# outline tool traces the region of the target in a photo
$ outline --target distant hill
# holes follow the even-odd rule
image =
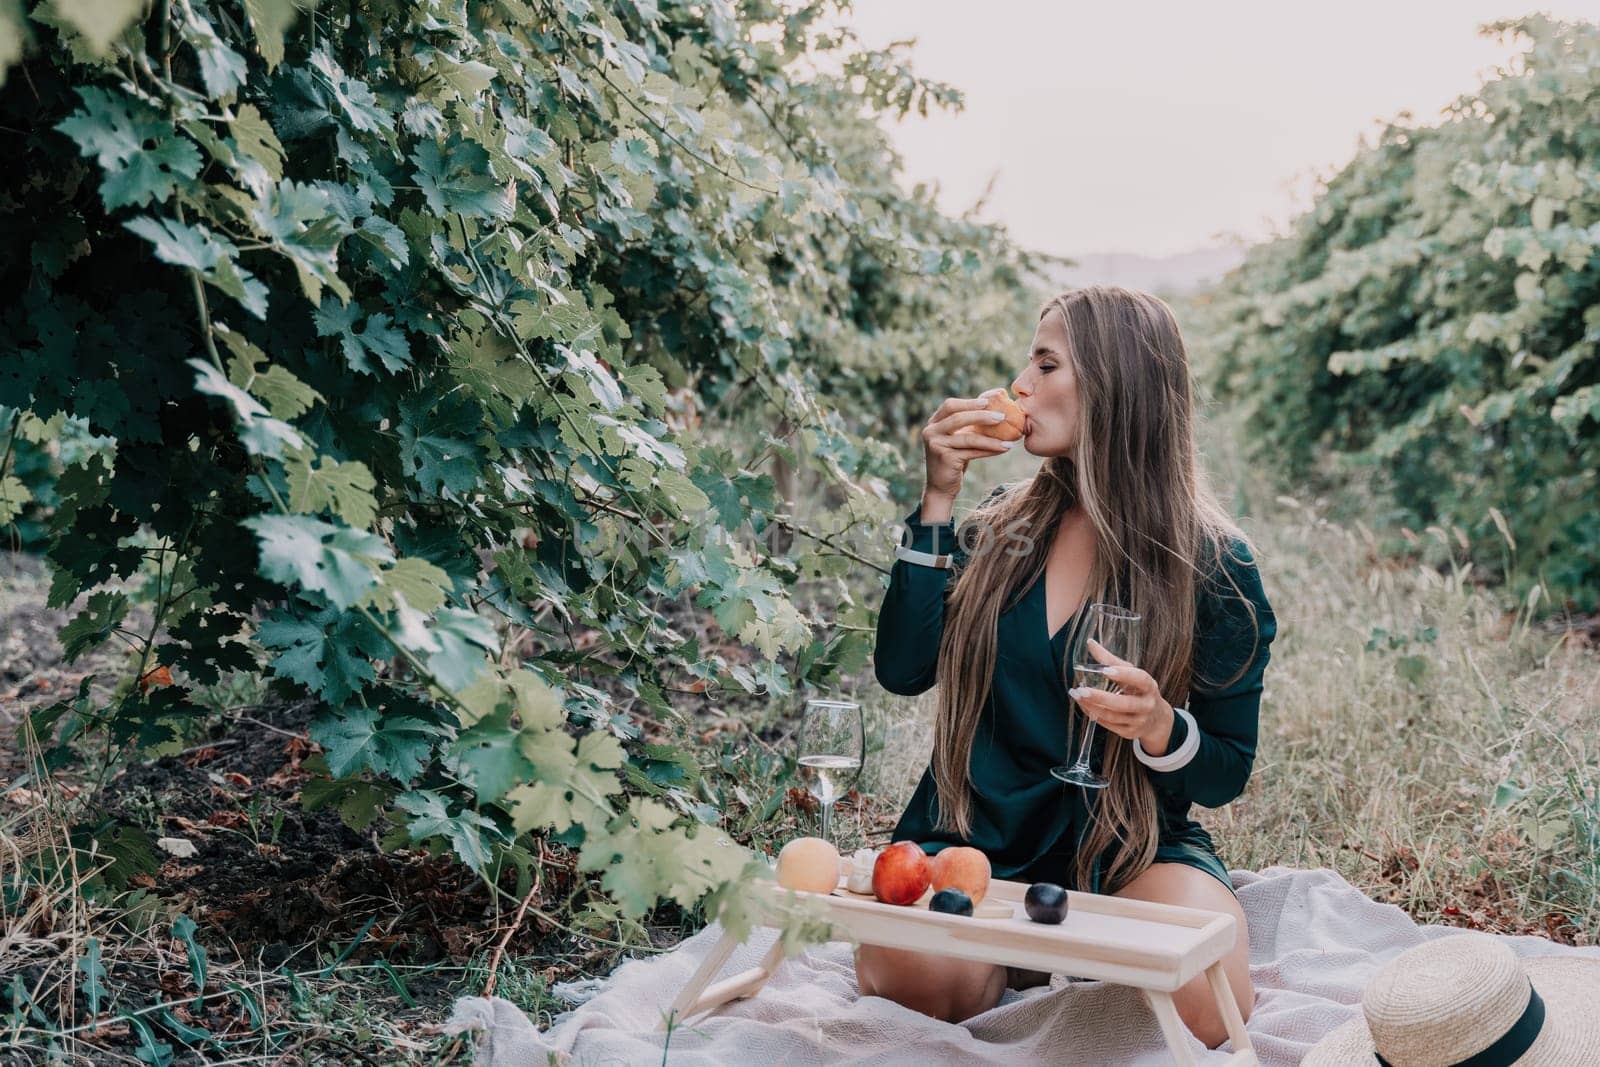
[[[1051,281],[1063,287],[1093,284],[1114,284],[1148,291],[1160,295],[1183,296],[1219,278],[1243,261],[1244,250],[1238,247],[1217,246],[1197,249],[1165,257],[1155,257],[1126,253],[1092,253],[1072,256],[1078,262],[1070,268],[1054,267],[1046,272]]]

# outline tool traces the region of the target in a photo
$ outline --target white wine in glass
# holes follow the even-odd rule
[[[864,731],[859,704],[847,701],[813,699],[807,701],[798,732],[799,766],[808,791],[821,805],[821,838],[831,841],[831,813],[834,804],[853,784],[863,763],[864,753]]]
[[[1092,638],[1113,655],[1127,662],[1137,664],[1140,654],[1140,615],[1112,604],[1097,603],[1090,605],[1088,617],[1081,628],[1071,651],[1075,687],[1119,691],[1105,674],[1106,664],[1100,663],[1088,648],[1088,640]],[[1053,767],[1050,773],[1061,781],[1097,790],[1108,785],[1110,780],[1092,770],[1090,760],[1096,724],[1079,707],[1076,711],[1084,724],[1083,738],[1077,758],[1072,764]]]

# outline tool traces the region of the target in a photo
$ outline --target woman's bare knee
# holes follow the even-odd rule
[[[1160,862],[1153,864],[1114,895],[1127,898],[1154,901],[1232,914],[1238,921],[1237,941],[1222,961],[1227,982],[1233,993],[1243,1020],[1250,1019],[1254,994],[1249,974],[1248,935],[1247,921],[1237,899],[1208,874],[1185,864]],[[1201,973],[1172,994],[1181,1021],[1209,1048],[1216,1048],[1228,1039],[1226,1027],[1207,978]]]
[[[995,965],[882,946],[862,945],[857,948],[855,959],[860,995],[876,995],[892,1000],[914,1011],[949,1022],[959,1022],[989,1009],[998,1002],[1005,989],[1005,968]]]
[[[1204,973],[1190,980],[1172,995],[1180,1017],[1189,1030],[1209,1049],[1216,1049],[1230,1038],[1212,989]],[[1235,960],[1225,960],[1225,972],[1243,1021],[1248,1023],[1253,1005],[1254,993],[1247,967],[1240,973]]]

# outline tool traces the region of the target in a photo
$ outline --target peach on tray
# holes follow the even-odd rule
[[[931,886],[936,893],[948,888],[959,889],[969,897],[975,906],[981,904],[988,889],[991,877],[991,865],[985,854],[979,849],[968,846],[951,846],[943,849],[933,857],[931,868]]]
[[[783,847],[777,859],[777,882],[785,888],[825,894],[832,893],[838,884],[840,875],[840,855],[831,843],[817,837],[800,837],[792,840]]]

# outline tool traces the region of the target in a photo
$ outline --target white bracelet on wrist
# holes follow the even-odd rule
[[[1186,736],[1177,749],[1158,757],[1148,755],[1138,739],[1134,740],[1133,748],[1136,758],[1145,765],[1155,770],[1166,771],[1176,770],[1190,762],[1198,750],[1199,744],[1199,729],[1193,717],[1187,709],[1182,707],[1174,707],[1174,712],[1184,718],[1187,726]]]
[[[924,566],[949,569],[953,567],[952,557],[948,554],[937,554],[912,549],[902,545],[896,548],[895,555],[896,559]]]

